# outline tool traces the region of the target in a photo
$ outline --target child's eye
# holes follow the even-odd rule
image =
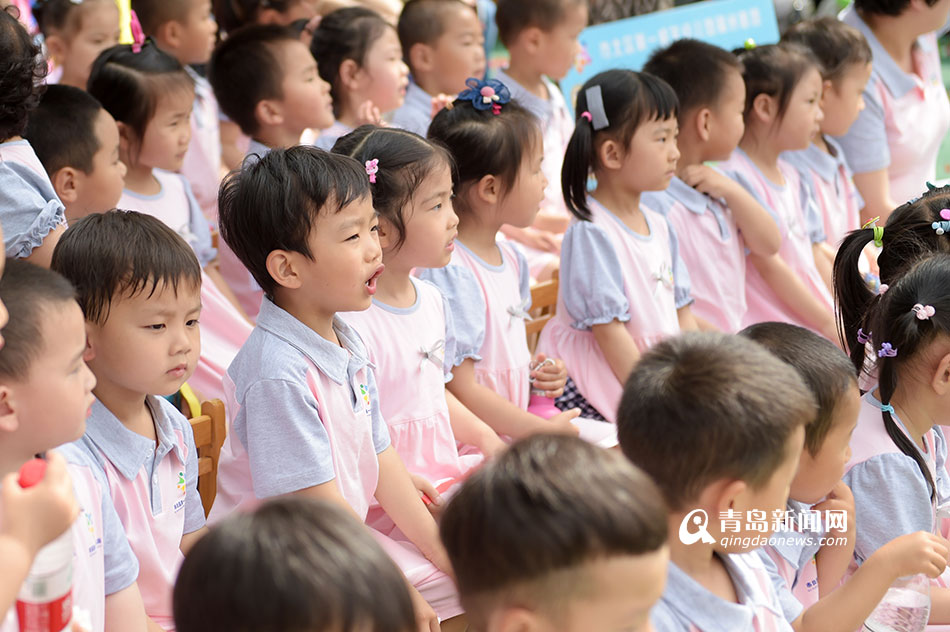
[[[358,234],[354,234],[347,238],[345,241],[353,241],[358,239],[359,238],[359,234],[357,233]]]
[[[442,209],[443,205],[442,203],[438,203],[440,204],[436,204],[432,209],[433,210],[438,211]]]
[[[196,319],[191,319],[187,321],[186,322],[186,326],[192,328],[198,325],[200,320]]]
[[[165,328],[165,326],[162,322],[158,324],[152,324],[145,327],[148,329],[154,331],[159,331]]]

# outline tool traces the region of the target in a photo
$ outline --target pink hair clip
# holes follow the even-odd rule
[[[581,117],[589,122],[592,122],[592,116],[590,112],[589,111],[585,111],[581,113]]]
[[[130,28],[133,40],[131,47],[133,53],[140,53],[145,40],[145,35],[135,11],[131,9]]]
[[[935,310],[933,306],[929,305],[925,305],[918,303],[913,306],[912,310],[916,315],[919,320],[927,320],[935,315]]]
[[[882,294],[886,293],[889,288],[889,284],[881,284],[877,293],[882,295]]]
[[[378,163],[378,159],[373,159],[365,161],[365,170],[369,177],[369,183],[376,183],[376,174],[379,170]]]

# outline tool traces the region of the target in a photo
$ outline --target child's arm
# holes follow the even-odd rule
[[[375,496],[382,508],[399,528],[429,561],[445,573],[452,575],[451,564],[439,538],[438,527],[419,496],[402,461],[391,445],[377,455],[379,464],[379,476]]]
[[[593,325],[591,329],[595,339],[611,370],[620,383],[624,384],[632,371],[640,356],[640,352],[626,328],[625,324],[616,319],[606,324]]]
[[[190,533],[183,534],[180,544],[180,549],[182,554],[186,555],[192,546],[207,533],[208,529],[206,525]]]
[[[681,331],[695,331],[700,329],[697,319],[693,314],[689,305],[685,305],[677,310],[679,325]]]
[[[845,537],[848,541],[846,545],[823,546],[816,555],[817,574],[819,585],[819,595],[823,596],[836,589],[849,566],[853,557],[856,533],[856,527],[854,499],[850,489],[843,481],[839,481],[825,500],[811,508],[824,514],[830,510],[842,510],[846,512],[846,530],[829,531],[826,537],[832,537],[836,538]]]
[[[785,304],[789,308],[823,335],[833,341],[837,341],[837,332],[832,312],[819,302],[786,263],[777,254],[767,257],[751,254],[748,259],[757,269],[765,281]]]
[[[54,248],[65,231],[66,227],[65,224],[60,224],[46,235],[41,245],[35,248],[24,260],[28,262],[49,269]]]
[[[826,242],[814,242],[812,246],[813,257],[817,268],[822,279],[829,291],[833,291],[832,275],[835,252]]]
[[[946,567],[948,552],[945,539],[930,533],[921,531],[896,538],[880,548],[864,562],[847,582],[814,604],[791,624],[795,632],[849,632],[859,628],[884,596],[891,584],[899,577],[921,573],[931,577],[938,577]],[[947,607],[946,613],[950,613],[950,590],[933,588],[932,597],[940,591]],[[935,622],[935,611],[932,607],[931,622]]]
[[[124,589],[105,597],[105,607],[104,611],[105,621],[105,632],[144,632],[148,626],[141,594],[136,582]]]
[[[445,394],[448,407],[450,422],[456,440],[462,443],[474,446],[488,458],[492,457],[502,451],[506,446],[495,431],[457,399],[447,388]]]
[[[684,169],[681,176],[684,182],[710,197],[724,200],[731,212],[738,228],[742,234],[745,245],[752,253],[763,256],[769,256],[778,252],[781,246],[781,234],[776,223],[770,215],[742,185],[711,167],[704,165],[692,165]]]
[[[576,409],[565,411],[546,420],[523,410],[494,391],[478,383],[475,376],[474,359],[467,358],[453,370],[453,380],[446,385],[459,401],[486,423],[497,433],[507,435],[516,439],[539,433],[557,433],[577,435],[577,428],[569,421],[579,416],[580,411]]]

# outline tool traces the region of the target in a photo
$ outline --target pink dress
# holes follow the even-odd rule
[[[866,106],[846,135],[839,139],[849,164],[856,174],[886,169],[892,198],[898,205],[921,195],[926,189],[925,183],[935,178],[937,156],[942,141],[950,128],[950,101],[943,83],[937,35],[933,32],[918,37],[912,53],[915,72],[907,73],[900,68],[851,5],[841,13],[841,20],[860,30],[867,40],[872,52],[872,74],[863,94]]]
[[[833,300],[816,267],[812,247],[806,224],[804,206],[806,202],[798,172],[781,159],[778,164],[786,183],[783,187],[769,181],[741,149],[736,149],[726,163],[722,163],[723,170],[745,187],[772,215],[778,225],[782,238],[779,256],[806,285],[814,297],[832,313]],[[743,321],[743,326],[770,321],[786,322],[814,329],[780,299],[754,266],[747,266],[746,295],[748,310]]]
[[[190,121],[192,133],[188,149],[180,172],[186,177],[205,216],[212,224],[217,225],[217,197],[221,176],[222,165],[221,154],[222,150],[219,127],[219,108],[209,82],[189,66],[184,67],[195,83],[195,99]]]
[[[380,393],[380,409],[389,429],[392,444],[410,472],[424,476],[435,486],[453,490],[470,469],[480,464],[484,458],[479,453],[460,457],[455,437],[451,427],[445,393],[445,382],[451,378],[451,358],[454,353],[454,337],[450,324],[451,313],[438,289],[425,281],[412,279],[417,294],[414,305],[407,308],[396,308],[375,300],[368,310],[343,314],[344,320],[358,331],[366,344],[370,361],[377,367],[377,383]],[[392,522],[378,508],[371,508],[367,523],[386,533],[392,528]],[[406,389],[407,382],[411,382],[412,388]]]
[[[622,389],[593,335],[592,326],[620,320],[641,352],[659,341],[680,332],[677,309],[689,302],[688,289],[682,286],[686,276],[676,251],[676,242],[668,223],[662,215],[640,204],[650,232],[648,236],[637,234],[612,213],[592,198],[588,198],[593,221],[575,221],[566,233],[562,251],[558,303],[555,316],[543,329],[538,346],[538,352],[563,359],[578,389],[585,399],[609,421],[615,422]]]
[[[675,176],[665,191],[644,193],[642,197],[644,204],[666,215],[678,241],[680,254],[689,274],[690,290],[695,302],[690,306],[693,313],[724,332],[733,333],[739,331],[747,308],[745,292],[746,260],[744,243],[731,211],[719,200],[714,199],[694,189]]]
[[[229,364],[250,334],[252,327],[203,270],[201,291],[202,311],[200,319],[201,351],[196,369],[188,382],[202,399],[224,399],[222,380]],[[158,218],[181,235],[193,248],[203,269],[211,262],[215,255],[207,222],[191,191],[187,181],[180,175],[155,169],[153,173],[162,187],[158,194],[146,196],[125,189],[117,208],[139,211]]]
[[[499,266],[484,261],[460,242],[456,240],[456,247],[450,264],[444,268],[419,270],[418,276],[435,284],[448,300],[455,326],[456,340],[453,367],[470,358],[474,360],[474,371],[477,382],[497,393],[523,410],[529,409],[531,353],[528,349],[525,324],[531,304],[528,269],[525,258],[510,241],[496,242],[503,261]],[[616,445],[616,430],[611,426],[594,420],[576,419],[581,438],[603,446]]]

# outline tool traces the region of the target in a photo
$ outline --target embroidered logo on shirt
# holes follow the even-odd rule
[[[672,267],[666,262],[664,262],[659,271],[654,273],[654,279],[658,284],[655,290],[655,293],[661,285],[668,290],[672,290],[674,287],[674,277]]]
[[[178,478],[177,487],[182,496],[186,494],[186,481],[184,476],[184,472],[180,471],[178,474]]]
[[[369,395],[368,390],[365,384],[360,384],[359,387],[361,396],[363,400],[364,406],[364,411],[367,416],[371,415],[371,401]]]
[[[87,529],[90,534],[95,535],[95,528],[91,512],[83,511],[82,513],[85,520],[86,525]]]

